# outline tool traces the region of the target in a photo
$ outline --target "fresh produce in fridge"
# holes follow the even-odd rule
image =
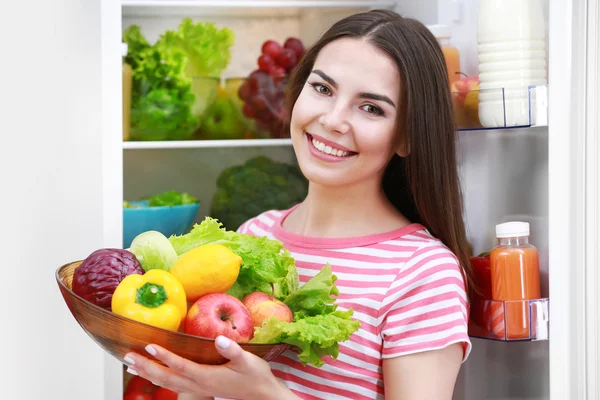
[[[135,237],[130,246],[129,251],[133,253],[141,264],[143,270],[146,272],[153,269],[161,269],[166,271],[170,271],[172,267],[178,259],[178,256],[167,237],[158,231],[146,231]]]
[[[184,332],[190,334],[208,338],[215,338],[221,334],[239,343],[246,343],[253,337],[254,331],[254,326],[249,312],[239,299],[224,293],[212,293],[203,296],[196,300],[189,310],[185,321]]]
[[[159,387],[155,393],[154,398],[154,400],[178,400],[178,393],[175,392],[170,390],[163,387]]]
[[[123,279],[132,274],[141,276],[144,272],[139,262],[133,253],[126,250],[107,248],[96,250],[84,259],[82,263],[75,269],[73,274],[72,289],[75,294],[96,305],[110,311],[113,294]]]
[[[465,77],[455,81],[451,84],[451,88],[455,117],[458,128],[476,128],[480,126],[479,115],[479,80],[477,76],[468,76],[463,73],[459,73]]]
[[[176,190],[170,190],[168,191],[152,195],[145,198],[148,202],[148,206],[153,207],[168,206],[172,206],[194,204],[199,202],[198,198],[195,197],[186,192],[180,192]]]
[[[161,400],[177,400],[178,396],[176,392],[155,385],[148,380],[139,376],[131,376],[124,393],[124,400],[134,399]]]
[[[144,197],[143,200],[148,202],[147,207],[169,207],[183,205],[195,204],[199,202],[197,198],[185,192],[181,192],[174,190],[171,190],[164,192]],[[132,204],[128,201],[123,201],[123,208],[140,208],[140,205]]]
[[[293,316],[289,307],[281,301],[264,292],[254,292],[245,296],[242,300],[243,305],[248,309],[253,323],[255,327],[261,327],[266,319],[274,317],[283,322],[292,322]]]
[[[185,318],[187,311],[186,295],[183,286],[173,275],[166,271],[154,268],[143,275],[131,275],[125,278],[117,287],[112,298],[112,311],[117,314],[146,324],[172,331],[177,331]]]
[[[123,33],[123,40],[128,46],[128,54],[125,61],[132,67],[132,99],[130,140],[174,140],[188,139],[194,134],[199,122],[199,116],[192,113],[192,107],[195,102],[195,96],[192,90],[192,78],[186,75],[187,59],[185,52],[177,47],[170,46],[164,41],[159,39],[154,45],[150,45],[143,36],[138,26],[132,25]]]
[[[212,243],[227,247],[242,258],[242,262],[238,277],[233,286],[227,292],[241,300],[244,296],[252,292],[261,291],[273,294],[277,299],[282,300],[289,294],[297,290],[298,286],[298,277],[295,262],[288,250],[284,248],[280,241],[239,233],[225,229],[220,221],[207,216],[201,224],[195,224],[191,231],[183,235],[168,237],[176,251],[180,256],[200,246]]]
[[[246,123],[236,108],[235,100],[229,97],[237,93],[230,94],[225,86],[220,86],[216,100],[209,106],[203,115],[201,125],[199,129],[199,138],[209,140],[234,139],[242,139],[248,136],[248,128]]]
[[[133,392],[124,395],[123,400],[154,400],[153,397],[149,394],[141,392]]]
[[[221,73],[229,64],[231,57],[231,49],[235,41],[235,37],[233,31],[226,27],[220,28],[213,22],[196,22],[195,24],[191,18],[184,18],[181,22],[176,31],[168,30],[162,35],[162,39],[170,46],[176,47],[184,51],[189,61],[186,67],[188,76],[203,77],[220,77]]]
[[[152,395],[156,390],[157,386],[153,384],[148,380],[137,375],[133,375],[127,384],[124,394],[134,393],[135,392],[139,392],[146,393]]]
[[[171,269],[171,273],[182,284],[189,302],[193,302],[202,296],[213,293],[225,293],[233,286],[239,275],[242,258],[236,254],[229,248],[220,244],[212,243],[208,243],[194,248],[181,255]]]
[[[229,64],[231,57],[231,49],[234,43],[234,34],[228,27],[218,28],[214,22],[200,22],[194,23],[191,18],[184,18],[176,31],[168,30],[163,34],[162,39],[170,46],[176,47],[184,51],[188,60],[186,71],[187,75],[194,78],[192,82],[195,101],[192,109],[194,114],[201,116],[201,124],[204,124],[205,112],[215,99],[217,94],[215,80],[206,78],[220,78],[222,72]]]
[[[474,295],[478,298],[486,300],[492,299],[491,277],[490,252],[486,252],[470,258],[472,268],[474,276],[474,281],[477,287]]]
[[[244,101],[243,112],[246,117],[256,120],[258,128],[269,133],[273,137],[284,137],[289,135],[283,131],[285,119],[284,101],[287,78],[293,71],[305,52],[304,44],[299,39],[291,37],[285,40],[283,46],[273,40],[266,40],[261,47],[261,53],[257,60],[258,69],[254,70],[249,76],[246,82],[239,87],[238,96]]]
[[[175,140],[190,139],[198,128],[202,114],[211,102],[215,86],[208,77],[218,77],[231,60],[231,48],[234,42],[233,32],[227,28],[219,28],[212,22],[194,22],[189,18],[184,18],[176,30],[166,30],[153,45],[149,44],[142,34],[138,25],[127,27],[122,40],[128,44],[128,54],[125,60],[132,68],[133,84],[131,122],[131,140]]]
[[[217,188],[211,203],[210,215],[223,223],[228,229],[237,230],[242,223],[263,212],[272,209],[286,209],[304,200],[308,191],[308,182],[297,166],[275,161],[263,156],[258,156],[247,161],[243,164],[230,167],[222,171],[217,180]]]

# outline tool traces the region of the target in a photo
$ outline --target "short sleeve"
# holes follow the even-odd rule
[[[236,231],[237,233],[246,234],[248,233],[248,227],[252,222],[254,218],[253,218],[249,220],[248,220],[238,227],[237,231]]]
[[[468,334],[468,304],[462,271],[457,258],[449,249],[439,242],[432,242],[421,246],[403,265],[387,293],[380,312],[380,333],[383,342],[382,357],[389,358],[426,351],[441,349],[455,343],[463,343],[463,363],[467,358],[471,349],[471,343]]]

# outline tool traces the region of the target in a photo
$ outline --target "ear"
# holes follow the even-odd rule
[[[410,153],[409,149],[407,148],[409,147],[404,144],[400,145],[396,152],[397,155],[403,158],[408,156]]]
[[[408,141],[404,135],[401,135],[400,143],[396,146],[396,154],[401,157],[407,157],[410,153],[410,147]]]

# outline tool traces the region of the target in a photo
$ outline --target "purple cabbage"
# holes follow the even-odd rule
[[[133,274],[138,274],[143,275],[144,272],[140,263],[133,253],[122,249],[118,249],[106,248],[97,250],[90,254],[74,271],[72,285],[72,291],[81,297],[107,310],[111,310],[112,295],[121,281],[127,276]]]

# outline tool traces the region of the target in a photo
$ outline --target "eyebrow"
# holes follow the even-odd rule
[[[396,107],[394,103],[388,96],[378,94],[362,92],[358,94],[360,98],[362,98],[374,100],[383,101],[389,104],[395,108]],[[335,88],[336,88],[337,90],[338,86],[335,80],[320,70],[316,69],[311,72],[316,74]]]

